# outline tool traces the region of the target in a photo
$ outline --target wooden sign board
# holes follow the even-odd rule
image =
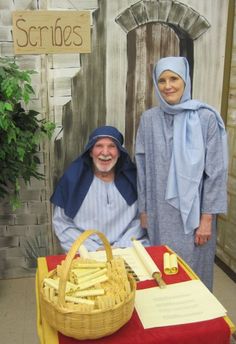
[[[91,51],[90,32],[90,11],[72,11],[68,10],[66,11],[17,11],[12,13],[13,25],[13,37],[15,54],[33,54],[78,53],[88,53]]]

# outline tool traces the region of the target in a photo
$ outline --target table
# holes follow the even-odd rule
[[[66,255],[60,255],[56,256],[38,257],[38,266],[36,276],[36,289],[37,311],[37,328],[41,344],[144,344],[199,344],[200,341],[203,344],[230,344],[230,336],[235,330],[234,325],[227,316],[211,320],[188,324],[147,329],[144,329],[135,310],[130,321],[114,334],[106,337],[94,340],[78,340],[64,336],[53,329],[50,326],[42,316],[40,310],[40,305],[39,292],[42,281],[49,271],[55,268]],[[179,272],[175,275],[163,275],[165,282],[168,284],[176,283],[198,278],[186,263],[178,256]],[[147,250],[162,272],[163,262],[163,254],[166,252],[172,252],[170,248],[166,246],[160,246],[156,247],[146,247]],[[156,282],[153,280],[138,282],[137,289],[141,289],[156,286]]]

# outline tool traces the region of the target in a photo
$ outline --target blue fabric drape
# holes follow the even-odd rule
[[[202,107],[210,110],[215,114],[221,134],[223,152],[224,166],[227,169],[228,160],[227,155],[227,137],[223,120],[218,112],[209,105],[196,100],[191,100],[191,85],[189,73],[189,65],[186,57],[167,57],[159,60],[154,68],[153,77],[156,93],[161,109],[164,113],[173,114],[174,118],[173,148],[167,183],[166,196],[166,200],[174,207],[180,210],[185,232],[187,234],[191,232],[199,226],[200,216],[200,203],[199,186],[203,175],[205,155],[205,149],[202,135],[202,131],[198,111]],[[167,69],[179,75],[183,80],[185,84],[184,92],[180,101],[178,104],[171,105],[166,102],[161,95],[158,88],[158,80],[161,74]]]

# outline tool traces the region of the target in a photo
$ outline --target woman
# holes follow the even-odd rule
[[[136,140],[136,160],[138,172],[138,200],[142,226],[146,228],[152,245],[168,245],[188,263],[210,290],[212,289],[214,259],[216,244],[216,214],[226,212],[227,206],[226,180],[227,176],[227,139],[223,121],[220,116],[212,107],[199,101],[191,99],[191,86],[188,61],[183,57],[167,57],[159,60],[154,69],[153,80],[159,105],[144,112],[141,118]]]

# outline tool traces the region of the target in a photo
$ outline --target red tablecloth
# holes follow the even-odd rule
[[[100,339],[92,340],[78,340],[64,336],[60,333],[58,333],[58,340],[59,344],[141,344],[199,344],[200,341],[203,344],[230,344],[230,328],[224,318],[219,318],[207,321],[181,325],[162,327],[158,328],[144,329],[135,310],[131,319],[128,323],[115,333],[109,336]],[[169,284],[186,281],[191,279],[188,273],[188,268],[179,265],[179,272],[175,275],[164,275],[164,279],[167,284]],[[146,249],[161,270],[162,270],[163,264],[163,253],[169,250],[164,246],[158,247],[149,247]],[[58,256],[47,256],[46,258],[47,266],[49,271],[55,268],[65,256],[60,255]],[[138,289],[142,289],[156,286],[156,282],[153,280],[147,281],[139,282],[137,286]]]

